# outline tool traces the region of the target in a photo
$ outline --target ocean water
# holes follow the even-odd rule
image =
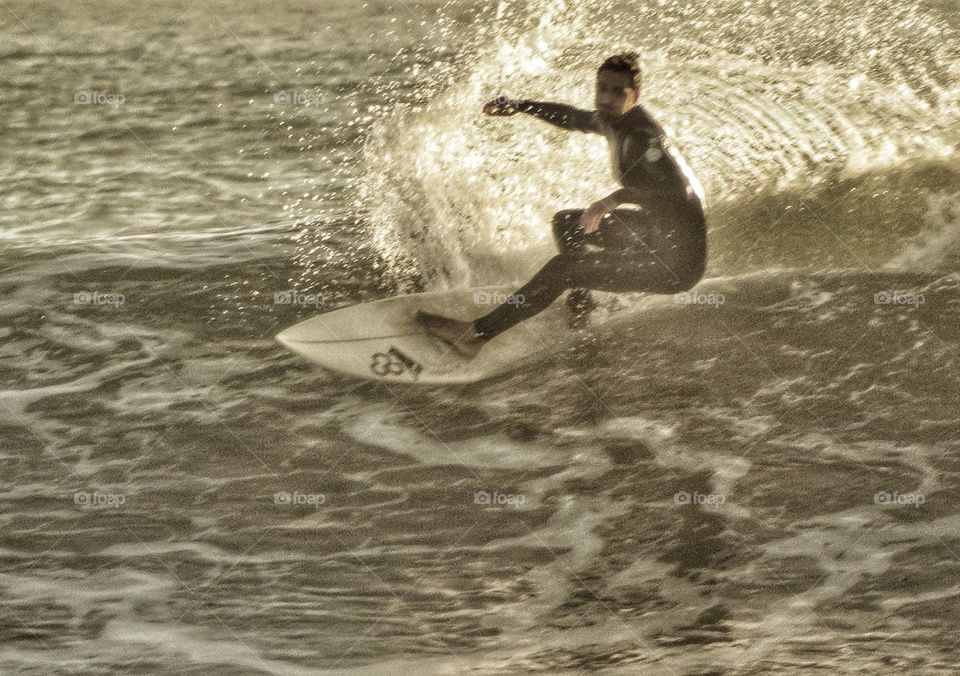
[[[956,2],[725,1],[269,2],[213,0],[133,3],[6,0],[0,17],[0,674],[616,673],[668,674],[957,673],[960,581],[960,362],[960,46]],[[530,118],[485,119],[479,106],[500,93],[590,106],[594,68],[606,54],[627,47],[642,52],[645,79],[642,100],[668,127],[707,191],[710,258],[706,278],[686,297],[623,295],[624,311],[561,351],[502,377],[466,387],[408,388],[352,379],[310,365],[273,342],[276,332],[314,314],[402,292],[522,281],[551,255],[550,213],[587,204],[613,187],[601,139],[554,130]]]

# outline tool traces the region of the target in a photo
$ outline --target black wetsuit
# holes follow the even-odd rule
[[[700,200],[691,184],[692,179],[682,159],[670,145],[662,129],[639,104],[611,125],[594,112],[556,103],[521,101],[515,104],[517,109],[565,129],[605,135],[610,145],[610,157],[615,176],[625,188],[633,189],[629,202],[639,208],[617,208],[603,217],[599,230],[587,235],[578,224],[584,209],[558,211],[553,218],[553,231],[560,253],[549,260],[530,281],[512,295],[522,303],[504,303],[474,322],[474,331],[485,337],[492,337],[544,310],[568,288],[582,295],[586,289],[620,292],[676,293],[691,288],[703,276],[706,260],[706,225]],[[601,248],[589,251],[587,244]]]

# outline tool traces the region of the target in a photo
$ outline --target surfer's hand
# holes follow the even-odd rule
[[[510,116],[517,113],[520,101],[516,99],[510,99],[504,96],[501,96],[486,103],[483,107],[483,111],[486,115],[493,116]]]
[[[603,216],[613,209],[617,205],[613,205],[609,199],[605,198],[591,204],[583,213],[580,220],[580,225],[585,234],[590,234],[598,230]]]

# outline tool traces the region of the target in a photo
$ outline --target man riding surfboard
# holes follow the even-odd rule
[[[484,105],[486,115],[507,116],[523,112],[565,129],[603,135],[608,140],[613,171],[622,187],[584,209],[563,210],[553,215],[553,233],[560,251],[504,303],[471,323],[421,311],[416,312],[416,319],[426,331],[448,343],[460,354],[471,359],[491,338],[543,310],[569,288],[566,300],[574,325],[582,323],[594,305],[589,291],[675,293],[691,289],[702,277],[706,263],[706,225],[697,182],[678,153],[670,145],[663,130],[639,103],[640,73],[637,53],[629,52],[608,57],[597,70],[594,112],[558,103],[497,99]],[[626,204],[636,208],[618,208]]]

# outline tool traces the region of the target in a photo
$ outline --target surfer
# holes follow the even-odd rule
[[[559,251],[528,282],[489,313],[473,321],[461,321],[418,310],[416,319],[426,331],[450,344],[460,354],[471,359],[491,338],[542,311],[569,288],[566,300],[573,326],[582,325],[595,305],[589,289],[617,292],[648,292],[670,294],[688,290],[702,278],[706,262],[706,225],[697,181],[650,114],[638,103],[641,79],[637,53],[629,52],[608,57],[597,69],[594,112],[564,104],[499,98],[484,104],[483,113],[493,116],[511,116],[521,111],[564,129],[603,135],[608,140],[612,169],[622,187],[583,209],[562,210],[553,216],[553,232]]]

